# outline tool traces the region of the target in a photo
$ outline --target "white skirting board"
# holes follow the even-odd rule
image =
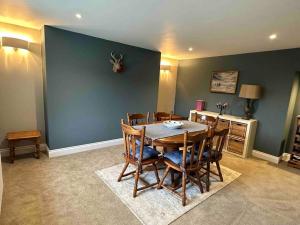
[[[48,154],[49,158],[52,158],[71,154],[88,151],[98,149],[119,145],[123,144],[123,138],[117,138],[119,139],[115,139],[104,141],[92,143],[80,145],[57,149],[51,150],[49,150],[47,145],[45,144],[41,144],[40,147],[41,151],[45,152]],[[257,150],[253,150],[252,152],[252,156],[271,162],[277,164],[281,161],[281,157],[277,157]],[[34,145],[30,145],[26,146],[16,147],[16,154],[18,155],[23,154],[30,153],[34,151]],[[1,156],[9,156],[9,149],[7,148],[5,149],[0,149]]]
[[[15,154],[18,155],[26,154],[31,153],[35,151],[35,146],[33,145],[28,145],[24,146],[20,146],[15,148]],[[3,148],[5,149],[0,149],[0,152],[2,157],[6,157],[9,156],[9,149],[7,148]],[[40,151],[45,152],[46,152],[48,148],[46,144],[40,144]]]
[[[263,152],[257,150],[253,150],[252,152],[252,156],[268,161],[272,163],[278,164],[280,162],[281,158],[281,157],[274,156]]]
[[[123,144],[123,138],[117,138],[119,139],[115,139],[104,141],[87,144],[80,145],[62,148],[58,149],[50,150],[47,148],[49,158],[59,157],[60,156],[72,154],[82,152],[87,151],[104,148]]]

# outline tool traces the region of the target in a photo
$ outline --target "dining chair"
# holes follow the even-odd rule
[[[145,126],[140,130],[135,129],[131,126],[125,124],[122,118],[121,124],[124,142],[124,146],[125,150],[124,154],[125,165],[118,178],[118,182],[120,182],[122,178],[129,175],[134,174],[135,180],[133,193],[133,197],[136,197],[138,191],[157,185],[160,181],[156,164],[160,160],[159,152],[152,148],[144,145],[145,133]],[[147,184],[144,186],[138,188],[138,182],[140,178],[140,174],[142,173],[143,166],[147,166],[152,164],[156,178],[157,182],[151,184]],[[125,174],[125,170],[126,171],[129,164],[136,166],[136,170],[129,172]],[[136,139],[140,140],[140,144],[137,143]],[[141,181],[145,182],[144,180]]]
[[[213,127],[216,127],[219,119],[220,118],[216,117],[205,115],[200,114],[196,112],[191,114],[191,121],[200,123],[206,125]]]
[[[203,160],[209,163],[216,163],[218,174],[217,174],[213,171],[211,171],[209,166],[206,167],[206,169],[210,169],[210,173],[217,175],[221,179],[219,180],[223,182],[223,177],[221,172],[220,163],[220,162],[222,158],[222,152],[229,130],[227,127],[226,129],[220,130],[214,130],[213,132],[213,136],[211,139],[211,144],[209,145],[207,145],[209,149],[205,149],[205,151],[203,153]]]
[[[216,129],[217,130],[221,130],[226,129],[230,127],[230,121],[225,119],[221,119],[219,118],[217,122]]]
[[[170,113],[161,112],[157,112],[153,114],[153,120],[156,121],[174,120],[186,120],[189,118],[182,116],[173,114],[172,112]]]
[[[170,120],[186,120],[189,118],[184,116],[179,115],[171,114],[170,116]]]
[[[218,117],[209,116],[200,114],[196,112],[191,114],[191,121],[200,123],[208,126],[208,133],[206,145],[205,149],[206,155],[206,160],[205,158],[206,166],[206,173],[205,173],[201,175],[206,177],[206,191],[209,191],[210,189],[210,152],[211,146],[213,146],[214,142],[213,138],[215,130],[217,126],[219,119]]]
[[[164,154],[164,162],[166,165],[166,169],[163,176],[158,185],[158,189],[163,187],[167,188],[171,190],[175,193],[182,197],[182,205],[185,206],[186,204],[186,186],[188,182],[195,184],[199,187],[201,193],[203,193],[203,187],[201,181],[200,174],[200,170],[203,166],[203,162],[202,158],[207,136],[207,132],[197,132],[189,133],[186,131],[182,140],[183,144],[183,150],[172,151]],[[181,174],[181,183],[176,187],[170,188],[163,183],[168,174],[172,169],[180,174]],[[182,188],[181,193],[176,191],[180,188]],[[196,178],[191,175],[196,173]],[[189,152],[189,146],[192,145],[192,147]]]
[[[127,113],[127,119],[128,125],[132,126],[136,125],[140,125],[149,124],[149,118],[150,114],[149,111],[146,115],[144,114],[137,113],[133,114]]]
[[[155,122],[167,120],[171,120],[171,116],[170,118],[171,114],[170,113],[162,112],[154,112],[153,115],[153,121]]]

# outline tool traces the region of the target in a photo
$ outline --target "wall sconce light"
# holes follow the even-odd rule
[[[29,46],[30,42],[29,41],[16,38],[10,37],[2,37],[2,42],[1,40],[2,46],[3,47],[11,47],[17,49],[22,49],[29,50]]]
[[[166,71],[170,71],[171,70],[171,66],[169,65],[161,65],[160,68],[160,70]]]

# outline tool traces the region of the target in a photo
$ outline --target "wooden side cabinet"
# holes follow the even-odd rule
[[[257,124],[257,120],[252,119],[248,120],[243,119],[240,117],[229,115],[218,115],[218,113],[207,111],[201,111],[191,110],[189,119],[191,119],[191,113],[197,113],[203,115],[211,116],[216,117],[220,117],[217,125],[217,129],[222,129],[229,126],[229,133],[226,142],[224,146],[224,151],[245,158],[252,155],[252,153],[256,132]]]
[[[300,115],[298,115],[296,119],[296,129],[295,136],[294,140],[293,147],[291,154],[291,157],[288,163],[288,166],[295,167],[300,169]]]

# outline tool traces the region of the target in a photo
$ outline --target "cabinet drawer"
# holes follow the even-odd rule
[[[230,135],[238,136],[241,137],[245,137],[246,135],[247,128],[247,124],[240,123],[234,122],[231,123],[230,131]]]
[[[216,129],[219,130],[221,130],[229,128],[230,124],[230,121],[228,120],[223,119],[219,119],[217,125]]]
[[[243,155],[244,145],[244,141],[230,138],[228,141],[228,143],[227,150],[231,152],[237,153],[238,154]]]

